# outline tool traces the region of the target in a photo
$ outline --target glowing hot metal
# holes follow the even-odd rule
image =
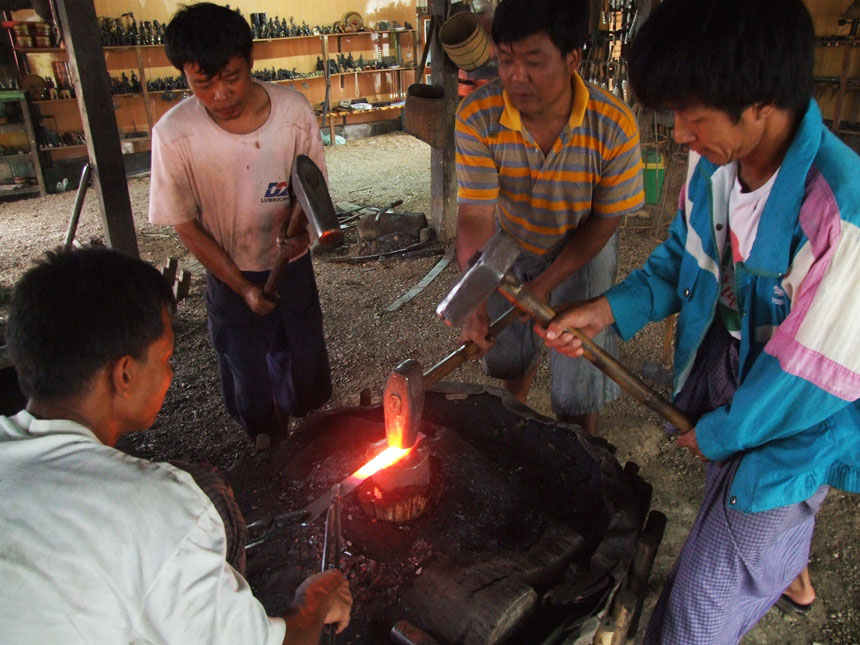
[[[357,478],[359,483],[382,469],[390,466],[397,462],[410,452],[410,448],[401,448],[390,446],[378,455],[369,461],[363,466],[352,474],[346,481]]]
[[[340,483],[334,485],[332,489],[309,504],[301,516],[301,524],[308,525],[328,509],[337,492],[337,488],[340,487],[340,495],[344,496],[348,494],[368,478],[380,470],[388,467],[404,458],[411,450],[389,446]]]

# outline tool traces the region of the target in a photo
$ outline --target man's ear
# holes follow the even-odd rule
[[[112,367],[108,368],[110,372],[110,380],[115,393],[124,397],[128,395],[134,383],[137,365],[136,361],[130,355],[125,355],[114,361]]]
[[[582,49],[576,49],[569,51],[565,58],[566,63],[571,74],[574,72],[578,72],[582,58]]]
[[[753,106],[753,113],[756,119],[760,120],[768,118],[776,109],[776,106],[772,103],[764,104],[766,103],[758,103]]]

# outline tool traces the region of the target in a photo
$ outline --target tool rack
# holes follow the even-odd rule
[[[45,189],[39,153],[28,103],[23,91],[0,91],[0,114],[5,122],[0,123],[0,144],[2,148],[0,159],[9,169],[8,179],[0,180],[0,197],[14,197],[31,194],[44,195]],[[7,122],[7,103],[17,107],[8,111],[16,120]],[[30,166],[25,175],[16,168]]]

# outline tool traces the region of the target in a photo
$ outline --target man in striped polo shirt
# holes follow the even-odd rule
[[[513,271],[539,297],[550,304],[588,299],[603,292],[614,283],[617,260],[617,229],[622,215],[643,206],[642,168],[637,125],[628,107],[608,92],[583,81],[576,72],[588,32],[589,1],[585,0],[503,0],[497,8],[491,32],[498,51],[499,79],[480,88],[464,99],[457,112],[456,135],[459,209],[456,248],[461,269],[499,228],[511,235],[523,249]],[[496,294],[467,320],[459,341],[474,340],[485,352],[484,365],[490,375],[504,380],[505,389],[524,402],[539,362],[542,345],[526,322],[516,322],[494,339],[486,339],[489,321],[505,309],[505,300]],[[560,420],[577,423],[594,435],[599,410],[621,393],[617,385],[584,359],[571,359],[552,352],[552,409]],[[608,331],[595,339],[608,351],[616,353],[615,336]]]

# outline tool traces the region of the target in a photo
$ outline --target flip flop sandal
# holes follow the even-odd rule
[[[803,604],[797,603],[785,594],[782,594],[775,604],[776,607],[785,614],[791,614],[804,616],[808,615],[812,608],[813,603]]]

